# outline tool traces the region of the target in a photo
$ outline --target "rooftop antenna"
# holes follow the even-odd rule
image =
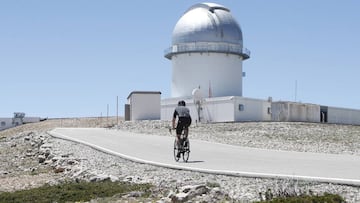
[[[108,124],[109,116],[109,104],[107,104],[107,122]]]
[[[118,126],[119,125],[119,121],[118,110],[118,95],[116,98],[116,125]]]
[[[212,96],[211,82],[209,79],[209,98],[213,97]]]
[[[297,80],[295,80],[295,103],[297,100]]]

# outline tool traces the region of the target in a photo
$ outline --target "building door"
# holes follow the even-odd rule
[[[326,106],[320,106],[320,122],[323,123],[327,123],[328,121],[328,107]]]

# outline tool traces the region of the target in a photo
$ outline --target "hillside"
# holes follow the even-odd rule
[[[360,188],[356,187],[319,183],[303,182],[292,180],[279,180],[222,176],[167,169],[132,162],[97,151],[89,147],[51,137],[45,132],[56,127],[111,127],[116,122],[116,118],[82,118],[80,119],[55,119],[37,123],[20,126],[0,132],[0,156],[1,160],[0,175],[0,191],[11,191],[29,188],[38,187],[44,184],[57,184],[62,182],[79,180],[96,181],[107,179],[115,181],[124,181],[138,183],[151,183],[156,187],[152,200],[170,201],[171,197],[178,197],[181,188],[200,186],[207,188],[206,195],[195,195],[194,200],[214,200],[227,197],[233,200],[247,200],[252,201],[261,199],[259,193],[263,193],[269,189],[278,190],[312,191],[316,194],[327,192],[339,194],[346,198],[348,202],[360,201]],[[250,122],[248,123],[225,123],[192,125],[190,132],[190,138],[250,147],[297,151],[347,154],[360,155],[360,126],[302,123]],[[118,126],[110,128],[142,133],[171,136],[168,131],[169,122],[159,121],[125,122],[121,120]],[[136,197],[118,197],[115,199],[136,199]]]

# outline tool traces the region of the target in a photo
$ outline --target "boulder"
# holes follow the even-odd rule
[[[68,159],[70,160],[67,160],[67,164],[69,165],[73,165],[78,164],[78,161],[72,159]]]
[[[98,182],[108,180],[110,180],[110,177],[107,175],[103,174],[100,174],[96,175],[92,177],[89,179],[91,183],[92,182]]]
[[[197,185],[191,186],[193,185],[190,185],[182,187],[179,189],[179,193],[175,194],[169,194],[168,197],[170,198],[172,202],[185,202],[194,198],[194,197],[201,196],[208,193],[210,189],[206,186],[204,185]]]
[[[65,171],[65,168],[61,167],[56,168],[54,169],[54,173],[61,173]]]
[[[39,163],[41,163],[45,162],[46,158],[45,155],[39,155],[38,158]]]

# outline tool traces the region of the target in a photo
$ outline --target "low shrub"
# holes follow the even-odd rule
[[[325,193],[322,195],[314,194],[314,192],[307,187],[310,183],[301,181],[294,179],[284,179],[277,182],[272,189],[268,188],[265,192],[259,192],[259,196],[262,203],[289,203],[287,202],[294,203],[325,203],[323,202],[330,203],[344,203],[345,201],[340,195],[334,194]]]
[[[303,196],[289,197],[280,197],[274,198],[270,200],[259,201],[258,203],[345,203],[345,200],[340,196],[336,194],[331,194],[325,193],[324,195],[316,196],[307,195]]]
[[[134,184],[119,182],[104,181],[102,182],[83,182],[75,183],[77,182],[66,183],[58,185],[53,186],[45,185],[41,187],[32,189],[12,192],[8,192],[0,193],[0,203],[6,203],[11,202],[15,203],[32,202],[36,202],[40,203],[45,202],[57,202],[59,203],[64,202],[89,201],[92,199],[102,197],[110,197],[116,194],[126,194],[132,191],[142,191],[145,197],[150,195],[150,191],[151,185],[147,184]]]

